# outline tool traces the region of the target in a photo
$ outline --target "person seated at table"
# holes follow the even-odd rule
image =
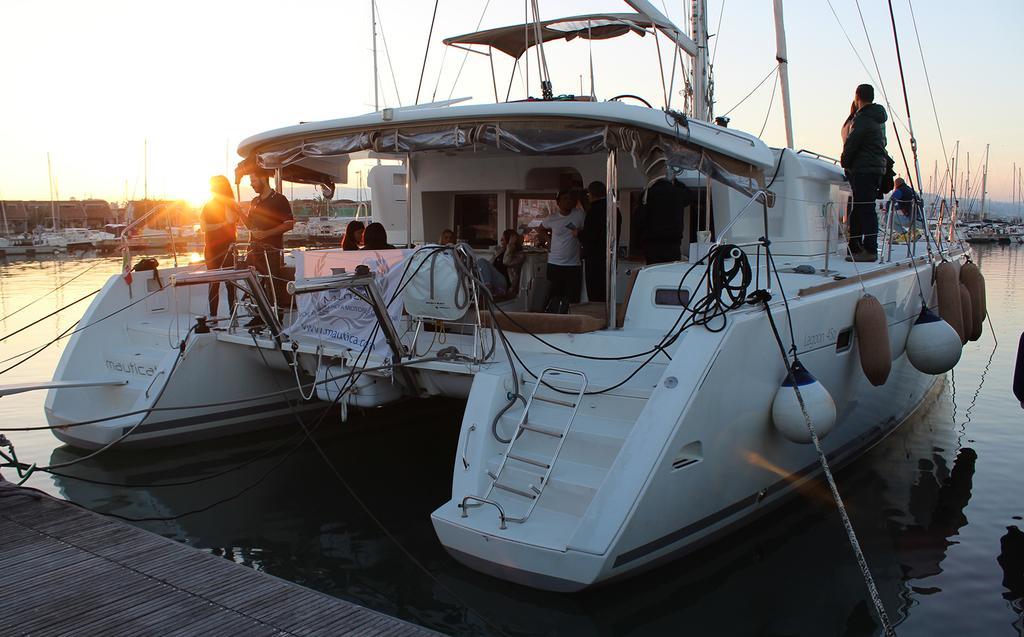
[[[450,229],[447,228],[442,231],[438,240],[438,245],[453,245],[457,242],[457,238],[454,232]]]
[[[388,243],[386,229],[380,222],[375,222],[368,225],[365,229],[363,235],[363,245],[362,250],[376,250],[395,249],[395,246]]]

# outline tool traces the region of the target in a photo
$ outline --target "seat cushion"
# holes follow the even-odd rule
[[[552,334],[559,333],[586,333],[596,331],[605,328],[605,320],[581,314],[556,314],[517,312],[498,313],[494,314],[497,320],[497,325],[504,331],[519,333]],[[481,314],[481,324],[486,327],[492,326],[491,313]]]

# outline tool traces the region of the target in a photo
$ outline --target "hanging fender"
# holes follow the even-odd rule
[[[973,324],[974,318],[973,314],[972,299],[970,293],[964,284],[960,282],[959,286],[962,320],[964,331],[962,338],[962,344],[966,344],[972,334],[974,329]]]
[[[983,325],[987,312],[985,281],[979,267],[971,261],[962,265],[960,272],[960,283],[966,287],[971,297],[972,321],[972,329],[968,336],[969,341],[976,341],[981,337],[983,330]]]
[[[963,321],[958,275],[953,263],[944,261],[935,269],[934,278],[938,296],[939,316],[953,327],[960,338],[962,343],[966,342]]]
[[[879,386],[885,383],[890,373],[892,360],[887,320],[883,307],[874,296],[866,294],[858,301],[855,311],[854,323],[858,344],[858,351],[863,372],[872,385]]]

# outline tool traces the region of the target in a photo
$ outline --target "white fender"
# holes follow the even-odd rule
[[[830,394],[799,362],[794,362],[791,370],[793,379],[788,373],[776,394],[772,406],[772,420],[775,427],[783,437],[795,443],[806,444],[812,442],[800,405],[793,387],[793,380],[799,390],[808,414],[819,439],[824,439],[834,426],[836,419],[836,406]]]
[[[921,313],[909,332],[905,349],[908,360],[915,368],[923,373],[934,375],[943,374],[953,368],[959,361],[962,351],[961,340],[954,327],[923,306]]]

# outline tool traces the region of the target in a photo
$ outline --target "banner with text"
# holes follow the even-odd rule
[[[295,296],[298,312],[297,319],[284,331],[290,338],[301,343],[310,340],[338,345],[356,350],[362,350],[377,324],[376,314],[371,306],[347,289],[338,289]],[[403,302],[400,294],[392,301],[400,287],[407,260],[414,250],[407,249],[349,251],[339,250],[318,250],[311,252],[296,252],[296,278],[314,278],[344,272],[353,273],[358,265],[366,265],[376,275],[375,279],[382,299],[388,305],[388,313],[393,323],[398,327],[402,314]],[[377,330],[371,350],[387,346],[383,330]]]

